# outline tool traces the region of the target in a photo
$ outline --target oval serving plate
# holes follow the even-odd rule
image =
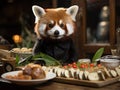
[[[51,72],[47,72],[46,74],[46,78],[42,79],[38,79],[26,80],[10,79],[6,78],[6,76],[10,75],[14,76],[23,71],[10,71],[12,72],[8,72],[1,75],[1,76],[3,79],[15,84],[21,85],[25,85],[23,86],[28,85],[34,85],[41,84],[56,77],[56,74],[55,74]]]

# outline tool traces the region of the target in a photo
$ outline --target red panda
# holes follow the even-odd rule
[[[32,8],[33,13],[35,16],[35,32],[37,36],[37,40],[33,48],[33,54],[38,54],[36,53],[42,52],[47,54],[59,60],[62,60],[63,64],[65,61],[65,63],[69,61],[72,62],[73,60],[71,59],[78,59],[76,58],[75,58],[76,54],[75,52],[73,43],[71,38],[70,37],[75,31],[75,25],[76,17],[79,7],[76,5],[74,5],[68,8],[59,8],[43,9],[42,7],[34,5]]]

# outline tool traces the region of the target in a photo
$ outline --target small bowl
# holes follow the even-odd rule
[[[120,64],[120,60],[116,59],[100,59],[100,63],[104,66],[109,69],[113,69],[119,66]]]
[[[105,59],[116,59],[120,60],[120,56],[112,55],[106,55],[100,58]]]
[[[91,60],[87,58],[82,58],[84,59],[79,59],[78,62],[83,63],[90,63],[91,61]]]

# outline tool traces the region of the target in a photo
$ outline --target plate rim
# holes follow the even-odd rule
[[[13,82],[42,82],[50,80],[55,78],[56,76],[56,74],[51,72],[47,72],[46,74],[46,77],[44,79],[39,79],[25,80],[13,79],[5,78],[5,76],[10,74],[10,75],[14,73],[17,73],[21,72],[23,70],[20,70],[16,71],[12,71],[4,73],[1,75],[1,78],[8,81]],[[47,77],[47,74],[48,75],[52,75],[49,77]],[[15,75],[16,74],[14,74],[14,75]]]

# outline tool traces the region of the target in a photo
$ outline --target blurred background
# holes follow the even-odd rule
[[[120,36],[117,36],[117,31],[120,26],[120,0],[0,0],[0,48],[9,49],[13,48],[14,47],[33,47],[36,37],[36,36],[34,32],[34,18],[35,18],[32,12],[32,5],[38,5],[44,8],[52,8],[63,7],[67,8],[73,5],[77,4],[80,8],[77,17],[77,22],[76,20],[77,27],[77,31],[73,37],[73,39],[77,48],[78,53],[80,58],[85,57],[90,57],[95,53],[97,49],[101,47],[105,47],[105,54],[111,54],[111,48],[115,48],[119,46],[120,47],[119,41],[118,39]]]

